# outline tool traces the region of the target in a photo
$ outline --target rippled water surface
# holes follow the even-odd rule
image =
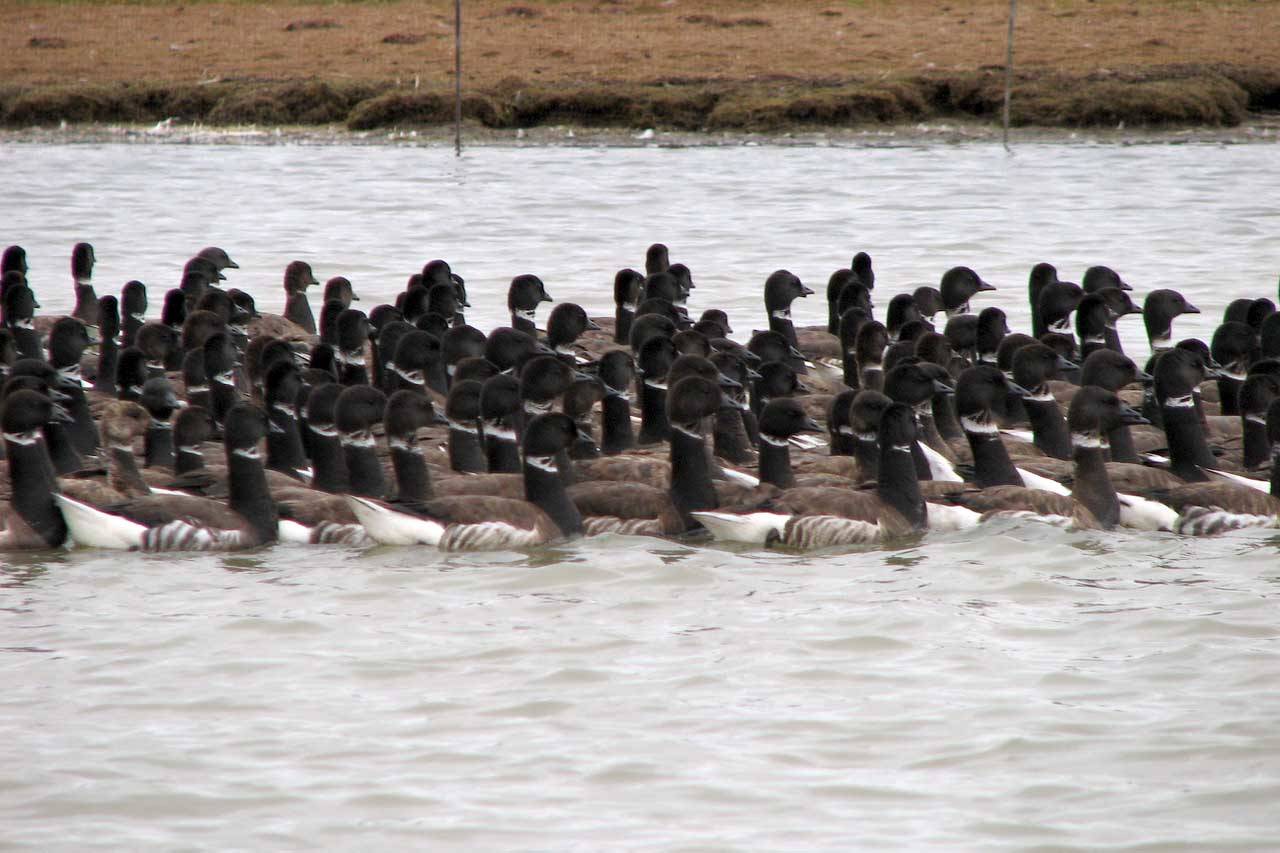
[[[1280,833],[1279,541],[1272,532],[1244,532],[1209,540],[995,524],[976,534],[931,535],[902,549],[801,555],[606,537],[528,553],[444,556],[423,549],[330,550],[283,546],[240,556],[127,556],[80,552],[4,558],[0,603],[0,846],[48,850],[341,848],[530,849],[1271,849]],[[694,308],[726,307],[741,334],[764,324],[758,293],[768,271],[787,266],[821,293],[828,274],[861,248],[876,258],[878,304],[963,262],[994,283],[1015,327],[1025,325],[1026,270],[1045,259],[1074,280],[1093,262],[1113,265],[1139,291],[1176,286],[1207,313],[1177,321],[1177,333],[1205,335],[1233,297],[1277,294],[1280,175],[1272,146],[1025,146],[1011,159],[992,146],[873,149],[475,149],[461,159],[427,148],[11,145],[0,149],[6,190],[0,241],[23,243],[45,309],[69,306],[68,250],[79,239],[96,245],[100,294],[140,277],[158,298],[196,248],[219,243],[243,266],[230,281],[278,309],[280,271],[294,257],[310,260],[319,278],[347,274],[368,307],[390,298],[427,258],[446,257],[467,280],[477,326],[500,323],[506,282],[521,271],[540,274],[553,296],[608,314],[612,274],[661,239],[695,274]],[[1140,322],[1126,318],[1125,345],[1145,355]],[[799,322],[820,322],[825,308],[814,299],[796,309]]]

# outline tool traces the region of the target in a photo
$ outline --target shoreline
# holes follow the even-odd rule
[[[553,125],[497,130],[464,121],[462,132],[463,148],[518,147],[707,148],[753,146],[860,148],[887,148],[935,145],[1002,144],[1002,128],[987,122],[959,120],[856,127],[833,127],[777,132],[682,131]],[[61,126],[0,129],[0,144],[87,145],[116,144],[147,145],[258,145],[453,147],[454,135],[452,126],[352,131],[342,125],[310,126],[217,126],[168,120],[152,124],[85,123]],[[1238,145],[1280,143],[1280,114],[1263,114],[1234,127],[1091,128],[1019,127],[1010,129],[1009,146],[1052,144],[1097,145]]]

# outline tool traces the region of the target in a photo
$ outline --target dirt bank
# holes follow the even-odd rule
[[[673,0],[466,0],[464,15],[464,113],[473,125],[497,130],[551,125],[770,133],[958,119],[997,122],[1002,95],[1007,3],[910,0],[782,3]],[[352,130],[439,125],[452,120],[453,3],[270,4],[266,3],[112,4],[35,2],[0,7],[0,123],[12,127],[89,122],[157,122],[168,118],[215,125],[342,125]],[[1070,0],[1021,1],[1018,12],[1013,123],[1056,127],[1167,126],[1232,127],[1254,112],[1280,109],[1280,7],[1275,2],[1171,3]]]

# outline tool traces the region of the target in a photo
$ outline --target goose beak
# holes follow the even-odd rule
[[[1006,383],[1008,392],[1021,397],[1025,397],[1030,395],[1030,392],[1022,386],[1012,381],[1007,380]]]
[[[550,302],[555,301],[545,291],[540,294],[539,298],[539,302]]]
[[[1197,314],[1202,312],[1197,307],[1189,303],[1185,303],[1184,313],[1193,313]]]
[[[998,289],[981,279],[978,279],[978,288],[977,292],[994,291]]]
[[[736,390],[743,388],[741,384],[732,378],[720,372],[717,377],[719,386],[723,389]]]
[[[1145,371],[1137,370],[1135,376],[1135,380],[1144,383],[1153,382],[1153,376]]]
[[[587,330],[592,331],[598,331],[602,329],[597,323],[590,319],[587,319]]]
[[[586,373],[581,370],[573,370],[571,375],[575,382],[579,382],[583,381],[590,382],[597,382],[598,378],[588,373]]]
[[[74,419],[68,410],[59,403],[55,402],[52,407],[52,412],[51,416],[53,421],[64,423],[73,423]]]
[[[805,297],[813,295],[814,291],[801,283],[800,287],[801,291],[800,296]]]
[[[1068,371],[1078,369],[1079,365],[1061,355],[1058,355],[1055,364],[1056,368],[1061,371]]]
[[[954,386],[938,379],[933,379],[933,389],[934,393],[945,394],[952,394],[956,391]]]
[[[761,379],[762,375],[758,372],[748,366],[746,369],[746,378],[752,381]]]
[[[1121,407],[1121,425],[1147,425],[1151,422],[1144,417],[1137,411],[1126,405]]]
[[[809,432],[824,432],[824,430],[817,422],[817,421],[810,417],[806,417],[803,426],[803,430]]]

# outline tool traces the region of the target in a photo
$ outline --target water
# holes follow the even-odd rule
[[[1201,541],[1166,535],[1074,532],[1003,523],[975,534],[931,535],[904,548],[805,555],[605,537],[527,553],[443,556],[423,549],[352,550],[278,547],[240,556],[142,556],[81,552],[6,557],[0,573],[0,849],[434,848],[439,849],[1269,849],[1280,829],[1278,536],[1261,530]],[[319,278],[348,274],[368,307],[389,298],[426,259],[445,256],[467,280],[477,326],[497,325],[511,275],[536,271],[554,296],[608,314],[611,274],[660,239],[695,272],[694,307],[727,307],[741,336],[763,321],[759,289],[769,270],[788,266],[821,294],[827,275],[861,248],[876,258],[878,304],[963,262],[997,285],[1013,326],[1026,326],[1025,273],[1042,259],[1074,279],[1091,263],[1111,264],[1139,291],[1176,286],[1207,313],[1177,320],[1176,333],[1205,335],[1236,295],[1276,295],[1279,175],[1272,146],[1026,146],[1012,159],[990,146],[883,149],[475,149],[457,163],[445,150],[397,148],[11,145],[0,149],[6,194],[0,241],[26,245],[44,308],[69,306],[69,245],[83,238],[97,247],[99,293],[138,277],[157,290],[176,284],[182,260],[204,244],[222,244],[243,267],[230,280],[278,309],[280,271],[294,257],[310,260]],[[1129,351],[1145,355],[1139,321],[1121,322]],[[799,322],[821,322],[825,307],[815,299],[796,305]]]

